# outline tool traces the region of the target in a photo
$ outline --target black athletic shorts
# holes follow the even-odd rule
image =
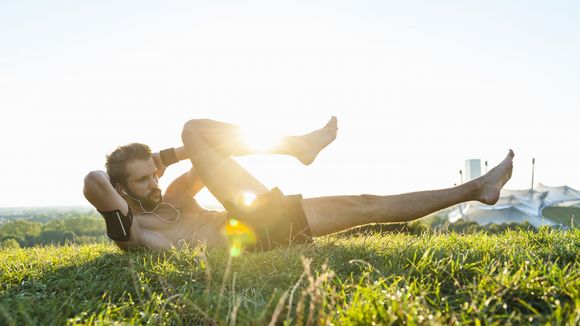
[[[312,238],[311,233],[302,205],[302,195],[293,195],[285,196],[278,188],[274,188],[270,192],[257,196],[250,205],[241,204],[235,205],[230,202],[226,202],[224,206],[228,212],[228,218],[237,220],[248,226],[253,232],[255,236],[253,243],[245,245],[246,249],[253,250],[270,250],[282,246],[312,243]]]

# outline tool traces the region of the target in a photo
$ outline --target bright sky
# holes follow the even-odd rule
[[[514,175],[506,187],[514,189],[530,187],[531,159],[536,158],[536,182],[580,188],[580,5],[575,1],[331,1],[286,1],[283,5],[270,1],[6,1],[0,2],[0,130],[2,187],[0,206],[88,205],[82,194],[83,177],[89,170],[104,169],[104,156],[118,145],[136,141],[147,143],[155,150],[180,145],[181,126],[190,118],[212,118],[275,134],[301,134],[322,126],[331,115],[339,117],[339,137],[307,168],[291,157],[276,156],[246,157],[236,159],[270,188],[278,186],[287,194],[302,193],[305,197],[344,194],[391,194],[453,186],[466,159],[479,158],[496,164],[512,147],[516,153]],[[161,181],[163,186],[188,169],[186,161],[172,167]],[[198,196],[201,203],[216,203],[206,190]]]

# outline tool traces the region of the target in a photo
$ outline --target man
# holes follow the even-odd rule
[[[308,243],[312,237],[322,236],[363,224],[410,221],[458,203],[475,200],[490,205],[498,201],[500,190],[511,177],[514,153],[510,150],[505,159],[484,176],[452,188],[388,196],[370,195],[334,196],[303,199],[300,195],[286,196],[277,188],[269,190],[235,161],[232,156],[259,154],[243,142],[239,126],[206,119],[189,120],[183,127],[182,136],[183,146],[152,153],[145,144],[131,144],[120,147],[107,156],[107,172],[92,171],[85,177],[84,196],[106,218],[107,234],[122,249],[142,248],[165,250],[175,246],[205,244],[209,247],[235,245],[268,250],[280,245]],[[311,164],[322,149],[334,141],[338,129],[336,117],[332,117],[323,128],[301,136],[287,136],[265,153],[291,155],[306,165]],[[157,180],[169,165],[186,158],[192,162],[192,168],[171,183],[162,197]],[[227,211],[208,211],[197,204],[194,197],[205,186],[225,207]],[[256,197],[253,201],[247,200],[248,193]]]

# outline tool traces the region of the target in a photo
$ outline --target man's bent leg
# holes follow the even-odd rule
[[[310,239],[310,234],[300,201],[301,196],[284,196],[277,188],[270,191],[262,184],[230,157],[225,155],[206,143],[205,139],[193,131],[189,130],[182,135],[183,141],[198,174],[208,189],[234,217],[253,230],[257,239],[256,248],[270,249],[279,244],[304,243]],[[252,204],[241,203],[244,193],[251,193],[257,197]]]
[[[182,138],[185,147],[190,156],[190,159],[201,179],[210,192],[225,206],[225,202],[237,203],[245,193],[251,193],[255,196],[268,192],[268,188],[259,181],[235,161],[230,157],[210,146],[202,136],[193,129],[183,129]]]
[[[513,153],[511,150],[504,160],[497,166],[482,177],[453,188],[429,191],[425,191],[389,196],[362,195],[358,196],[335,196],[304,199],[302,204],[313,236],[320,236],[337,232],[356,226],[371,223],[405,222],[416,219],[450,206],[467,201],[476,200],[488,204],[493,204],[498,201],[500,190],[511,177]]]
[[[196,119],[188,121],[184,127],[184,133],[194,134],[202,139],[215,150],[225,156],[238,156],[256,154],[276,154],[289,155],[296,158],[306,165],[310,164],[315,159],[319,152],[335,139],[338,127],[336,117],[332,117],[325,126],[308,134],[297,136],[285,136],[281,137],[279,142],[270,148],[260,151],[247,144],[243,136],[242,129],[238,126],[218,121],[207,119]]]

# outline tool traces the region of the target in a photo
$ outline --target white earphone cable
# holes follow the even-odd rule
[[[151,214],[155,216],[161,220],[162,221],[168,224],[172,224],[176,223],[180,220],[181,214],[180,216],[180,211],[176,208],[170,203],[158,203],[153,210],[149,211],[146,210],[143,206],[140,200],[137,199],[128,194],[127,192],[123,191],[123,193],[133,200],[139,203],[140,207],[143,211],[136,216],[138,216],[142,215],[144,213]],[[162,204],[164,204],[168,205],[172,208],[177,212],[177,215],[175,219],[171,221],[164,218],[155,212]]]

